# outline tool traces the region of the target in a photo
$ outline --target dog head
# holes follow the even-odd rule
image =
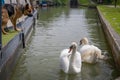
[[[32,7],[28,4],[27,3],[24,7],[24,10],[23,14],[28,16],[30,17],[34,16],[32,14]]]

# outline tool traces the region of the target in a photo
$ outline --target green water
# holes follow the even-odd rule
[[[118,75],[118,74],[114,68],[113,59],[112,61],[111,51],[107,42],[108,42],[105,37],[102,30],[101,25],[98,20],[98,18],[94,9],[82,8],[83,7],[77,8],[73,8],[59,7],[57,8],[44,8],[39,10],[39,19],[38,19],[36,27],[35,32],[32,37],[27,49],[26,49],[18,63],[18,64],[12,77],[11,80],[114,80]],[[63,49],[68,48],[72,41],[80,42],[79,41],[79,40],[83,37],[88,37],[90,44],[92,44],[100,48],[104,54],[105,53],[109,58],[107,61],[101,60],[96,64],[87,64],[83,63],[82,66],[82,72],[76,75],[70,75],[62,73],[59,66],[59,57],[60,53]],[[79,49],[81,47],[78,47],[78,51]]]

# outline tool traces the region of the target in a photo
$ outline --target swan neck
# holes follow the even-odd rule
[[[74,48],[72,52],[72,54],[75,54],[76,52],[76,48]]]
[[[71,56],[70,60],[70,64],[74,62],[74,58],[76,51],[77,50],[73,50]]]
[[[69,73],[75,72],[74,71],[74,62],[76,51],[76,49],[73,49],[72,52],[70,59],[69,68]]]

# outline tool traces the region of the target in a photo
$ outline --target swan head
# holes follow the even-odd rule
[[[70,47],[69,48],[69,52],[68,53],[72,52],[71,51],[76,49],[77,45],[77,43],[76,42],[72,42]]]
[[[89,43],[87,38],[85,37],[80,40],[80,45],[84,45]]]

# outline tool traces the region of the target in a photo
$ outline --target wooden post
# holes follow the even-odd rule
[[[117,5],[117,0],[115,0],[115,9]]]

